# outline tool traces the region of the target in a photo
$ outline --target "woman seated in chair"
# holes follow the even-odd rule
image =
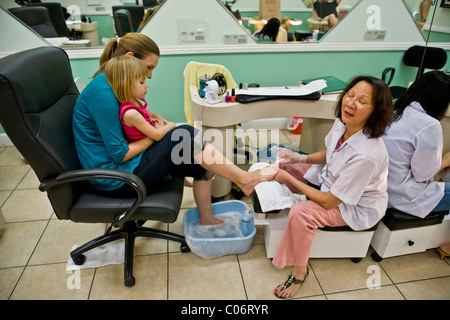
[[[298,190],[307,196],[310,200],[300,202],[292,206],[289,213],[289,219],[281,241],[272,263],[279,268],[295,266],[287,280],[275,289],[274,294],[280,298],[292,298],[298,290],[308,275],[307,264],[316,229],[328,226],[349,226],[354,230],[364,230],[372,227],[384,216],[387,205],[387,190],[388,156],[382,137],[392,118],[393,108],[390,90],[382,80],[366,76],[359,76],[350,82],[341,95],[335,109],[336,121],[325,139],[325,149],[309,155],[302,155],[286,149],[280,151],[279,158],[280,168],[275,180]],[[320,187],[319,190],[307,184],[307,182]]]
[[[279,19],[277,18],[271,18],[264,26],[261,30],[257,31],[253,34],[253,37],[257,40],[270,40],[274,42],[275,42],[280,28],[281,23]]]
[[[326,19],[331,27],[332,27],[337,24],[338,20],[338,16],[337,7],[340,4],[341,0],[335,0],[331,1],[327,0],[313,0],[313,8],[317,14],[320,19]]]
[[[448,172],[450,168],[450,151],[443,155],[443,131],[440,123],[447,111],[450,101],[450,77],[442,71],[431,71],[420,76],[396,102],[394,108],[394,121],[383,138],[389,154],[388,194],[389,194],[388,206],[409,214],[422,218],[433,212],[450,210],[450,182],[442,182],[434,181],[435,175],[441,172]],[[450,256],[450,248],[443,248],[443,252]]]
[[[76,147],[82,167],[86,169],[95,168],[112,168],[134,173],[141,178],[148,191],[156,188],[161,181],[173,177],[193,177],[193,191],[200,215],[200,223],[204,225],[220,224],[222,221],[214,217],[211,210],[211,186],[214,173],[237,184],[246,195],[252,193],[254,186],[260,182],[273,179],[276,174],[276,167],[271,167],[264,171],[250,172],[242,170],[233,164],[208,142],[203,140],[201,132],[188,125],[182,125],[172,129],[157,142],[148,137],[128,144],[123,135],[119,114],[119,102],[105,76],[104,69],[107,62],[113,57],[121,55],[132,55],[144,62],[148,70],[147,78],[151,80],[152,74],[159,61],[159,49],[153,40],[142,34],[136,33],[129,33],[121,38],[112,38],[105,48],[100,60],[100,68],[96,73],[94,78],[81,93],[76,104],[73,117],[73,130]],[[90,182],[98,192],[111,197],[130,197],[134,195],[133,189],[122,182],[110,180],[96,180]],[[156,120],[167,123],[165,119],[159,116]]]

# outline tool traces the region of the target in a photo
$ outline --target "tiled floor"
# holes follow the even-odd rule
[[[136,243],[134,273],[137,285],[129,289],[123,285],[123,265],[115,265],[66,273],[66,266],[71,248],[75,244],[82,244],[103,233],[105,225],[78,224],[56,219],[45,194],[37,190],[38,181],[33,172],[14,147],[1,147],[0,152],[0,205],[7,222],[0,232],[0,300],[35,299],[68,299],[72,300],[121,299],[217,300],[274,299],[273,289],[286,278],[291,269],[276,269],[266,257],[262,231],[260,227],[249,252],[239,255],[230,255],[211,260],[205,260],[192,253],[180,253],[178,244],[156,239],[138,239]],[[310,259],[310,275],[295,299],[390,299],[394,300],[413,299],[450,299],[450,259],[440,260],[434,249],[426,252],[385,259],[377,264],[369,255],[356,265],[348,259]],[[186,188],[182,211],[177,222],[173,224],[149,223],[145,224],[182,233],[183,212],[194,205],[191,189]],[[374,269],[379,273],[382,286],[378,289],[367,289]],[[296,137],[284,132],[280,143],[295,142]]]

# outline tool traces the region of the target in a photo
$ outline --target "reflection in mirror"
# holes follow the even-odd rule
[[[287,43],[310,42],[316,42],[339,21],[345,16],[359,0],[336,0],[332,1],[326,0],[285,0],[281,1],[272,0],[268,1],[260,0],[239,0],[232,4],[232,10],[238,10],[242,17],[246,27],[253,33],[262,29],[269,19],[275,17],[281,19],[281,26],[277,42],[289,41]],[[287,39],[284,40],[280,35],[287,32]],[[314,30],[318,30],[314,35]],[[335,13],[330,15],[333,11]]]
[[[404,3],[400,1],[368,0],[360,0],[342,20],[331,30],[324,36],[322,41],[328,43],[374,43],[378,42],[399,43],[405,42],[418,43],[423,43],[424,39],[421,31],[417,28],[416,24]]]
[[[317,39],[321,41],[322,36],[327,35],[323,41],[328,42],[347,42],[346,38],[337,39],[333,33],[345,23],[347,31],[352,33],[365,26],[366,22],[352,17],[355,13],[351,11],[342,18],[338,19],[338,24],[333,28],[328,27],[328,32],[324,24],[329,21],[320,18],[318,13],[312,10],[313,0],[280,0],[281,27],[287,32],[280,32],[281,37],[277,37],[278,43],[292,43],[315,42],[314,30],[318,30]],[[80,47],[76,44],[70,44],[70,48],[91,48],[106,42],[110,38],[115,36],[116,32],[112,14],[112,7],[120,5],[136,6],[137,1],[129,0],[88,1],[84,0],[45,0],[41,2],[58,2],[72,14],[68,24],[69,28],[75,29],[75,35],[84,40],[89,40],[89,47],[84,44]],[[407,37],[393,40],[401,42],[410,37],[409,33],[416,33],[415,29],[419,29],[430,42],[437,42],[450,41],[450,8],[440,6],[442,0],[402,0],[410,15],[419,28],[410,28],[410,24],[400,24],[394,16],[394,20]],[[261,28],[264,24],[260,16],[260,0],[217,0],[220,4],[218,11],[225,12],[232,17],[222,4],[228,4],[232,12],[239,13],[241,26],[237,32],[234,25],[230,34],[239,34],[242,39],[232,40],[253,44],[254,40],[250,39],[252,34]],[[8,15],[8,9],[21,7],[13,0],[1,0],[0,5]],[[341,0],[337,9],[354,7],[358,4],[358,0]],[[188,21],[173,22],[170,29],[182,27]],[[1,24],[6,26],[6,30],[11,30],[10,26],[6,24],[6,20],[2,19]],[[237,24],[233,20],[225,22],[225,26]],[[356,37],[352,42],[365,42],[360,38]],[[209,22],[209,29],[218,22]],[[322,20],[314,21],[315,15]],[[179,45],[178,40],[171,45]],[[401,1],[386,1],[386,3],[397,2]],[[40,37],[34,33],[31,37]],[[163,33],[168,32],[158,27]],[[146,29],[146,33],[154,33]],[[47,43],[42,38],[40,42]],[[337,34],[342,35],[341,29]],[[191,17],[185,13],[184,17]],[[218,43],[225,43],[223,39]],[[199,0],[190,0],[194,3]],[[383,12],[383,21],[386,14]],[[3,37],[2,42],[7,38]],[[85,18],[85,22],[80,21]],[[189,28],[193,28],[192,24]],[[223,38],[223,34],[219,37]],[[3,44],[9,46],[13,45]]]
[[[16,52],[25,50],[37,47],[51,45],[31,29],[22,23],[5,9],[0,7],[0,52]],[[15,32],[11,32],[12,29]]]
[[[427,41],[432,42],[450,42],[450,9],[441,6],[443,0],[403,0],[411,15]]]
[[[150,18],[141,29],[140,32],[150,37],[160,46],[193,46],[212,45],[255,44],[254,40],[249,33],[239,22],[233,14],[223,4],[220,0],[215,1],[207,0],[175,1],[166,0]]]

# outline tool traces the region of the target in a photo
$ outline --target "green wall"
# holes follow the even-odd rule
[[[330,75],[334,76],[346,81],[354,76],[362,74],[380,77],[385,67],[393,67],[397,69],[392,85],[407,85],[409,81],[413,81],[415,76],[415,69],[403,66],[401,61],[403,52],[399,51],[369,52],[298,52],[203,54],[161,56],[158,66],[154,72],[152,80],[148,80],[149,86],[147,97],[150,110],[157,113],[174,122],[185,122],[184,109],[184,81],[183,72],[186,64],[190,61],[221,64],[228,68],[236,82],[258,83],[262,86],[274,86],[297,85],[299,80]],[[89,77],[95,72],[98,66],[98,59],[78,59],[71,61],[74,77],[81,76],[86,82],[90,81]],[[447,63],[445,68],[449,69],[450,63]]]
[[[297,85],[299,80],[330,75],[334,76],[346,81],[354,76],[363,74],[381,77],[382,72],[387,66],[396,68],[396,73],[392,85],[405,85],[414,80],[416,72],[414,68],[407,67],[402,64],[403,51],[366,51],[362,52],[337,51],[333,52],[277,52],[243,53],[201,54],[177,55],[162,55],[152,79],[148,80],[149,86],[147,97],[150,110],[159,114],[173,122],[185,122],[184,109],[184,81],[183,72],[187,63],[193,61],[221,64],[228,68],[236,82],[258,83],[262,86],[274,86]],[[82,77],[87,85],[98,68],[98,58],[87,58],[85,59],[72,59],[71,64],[74,77]],[[449,60],[443,69],[450,69]],[[0,132],[4,132],[1,127]]]

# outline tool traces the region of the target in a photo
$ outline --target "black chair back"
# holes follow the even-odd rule
[[[132,32],[133,32],[139,29],[138,28],[143,19],[145,12],[144,7],[140,6],[132,5],[121,5],[117,6],[112,6],[112,10],[113,16],[114,18],[116,10],[126,10],[129,12],[131,20],[131,28]]]
[[[40,181],[58,176],[60,173],[81,168],[77,154],[72,131],[72,117],[75,104],[79,94],[73,79],[69,60],[64,50],[51,46],[37,48],[10,55],[0,60],[0,90],[2,97],[0,101],[0,123],[13,144],[29,163]],[[50,189],[48,195],[59,218],[64,219],[67,211],[76,197],[78,184],[68,184],[63,186]]]
[[[131,18],[129,11],[125,9],[121,9],[114,12],[114,20],[116,32],[119,37],[123,36],[129,32],[135,32],[136,30],[137,29],[133,29]]]
[[[27,7],[38,6],[44,7],[48,10],[51,22],[55,29],[59,37],[69,37],[69,29],[67,28],[65,16],[62,7],[60,3],[56,2],[41,2],[39,3],[30,3],[26,5]]]
[[[47,8],[39,6],[40,7],[26,7],[14,8],[8,9],[11,13],[37,33],[42,37],[46,38],[57,37],[59,36],[53,25],[50,19],[49,13]]]
[[[423,74],[425,69],[432,69],[437,70],[443,68],[446,63],[447,59],[447,54],[445,50],[441,48],[433,47],[426,47],[417,45],[409,48],[405,53],[403,57],[403,62],[405,65],[419,68],[418,73],[417,71],[416,79]]]

